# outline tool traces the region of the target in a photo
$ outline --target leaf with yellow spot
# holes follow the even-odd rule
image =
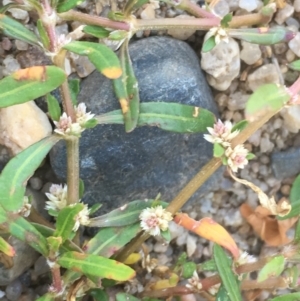
[[[177,274],[173,273],[172,273],[169,278],[170,279],[165,279],[159,280],[152,285],[151,286],[151,290],[159,290],[174,287],[178,284],[179,280],[179,276]]]
[[[63,267],[84,274],[84,275],[97,277],[110,279],[118,281],[126,281],[132,279],[135,275],[135,271],[131,268],[122,263],[118,262],[114,260],[99,256],[96,255],[84,254],[76,252],[68,252],[61,255],[58,259],[58,264]]]
[[[46,94],[55,89],[59,86],[65,81],[66,77],[65,72],[61,69],[57,67],[53,66],[36,66],[23,69],[17,71],[11,75],[6,77],[0,81],[0,108],[2,108],[18,104],[24,103],[31,100],[35,99]]]
[[[13,247],[5,240],[3,239],[5,238],[0,237],[0,251],[7,255],[11,257],[15,255],[15,251]]]
[[[229,233],[220,225],[214,221],[210,218],[204,218],[198,221],[191,218],[186,214],[182,213],[178,213],[174,218],[174,222],[195,233],[204,238],[214,242],[222,246],[231,252],[234,258],[238,258],[240,254],[239,255],[239,250],[235,242]]]
[[[74,41],[64,46],[64,48],[70,51],[80,55],[87,56],[92,63],[93,63],[97,70],[107,77],[111,79],[116,79],[120,77],[122,73],[122,70],[117,56],[111,49],[106,46],[102,44],[95,43],[89,42],[82,42]]]
[[[141,256],[141,254],[137,253],[132,253],[132,255],[131,253],[123,263],[127,265],[131,265],[137,263],[139,260],[140,262]]]

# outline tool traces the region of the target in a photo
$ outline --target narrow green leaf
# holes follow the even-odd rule
[[[17,71],[11,75],[6,77],[0,81],[0,108],[2,108],[26,102],[44,95],[53,90],[63,83],[66,79],[66,75],[63,70],[57,67],[53,66],[36,66],[23,69]]]
[[[224,285],[221,285],[216,296],[216,300],[219,301],[230,301],[230,297],[229,299],[228,293],[225,288]]]
[[[76,217],[77,216],[79,212],[83,210],[84,206],[81,202],[71,207],[66,207],[61,210],[58,215],[56,223],[56,229],[53,235],[57,237],[61,237],[63,242],[70,238],[70,235],[74,232],[73,229],[76,222],[75,216]]]
[[[125,21],[126,17],[125,16],[122,12],[118,11],[109,11],[108,16],[109,19],[116,21]]]
[[[124,9],[124,14],[125,16],[129,16],[133,10],[137,9],[141,7],[145,4],[149,2],[149,0],[130,0],[128,1],[127,1],[125,6]]]
[[[277,219],[282,220],[283,220],[294,217],[300,215],[300,175],[298,175],[294,181],[292,185],[292,186],[289,197],[290,203],[292,207],[292,208],[288,215],[286,215],[282,217],[277,216]]]
[[[87,253],[91,254],[95,254],[107,257],[111,257],[113,255],[135,237],[141,230],[140,225],[141,224],[137,223],[132,225],[122,227],[114,228],[105,228],[100,230],[87,244],[83,249]]]
[[[104,215],[93,218],[90,219],[89,227],[119,227],[128,225],[133,224],[139,221],[139,216],[141,213],[141,211],[152,206],[154,202],[158,202],[155,200],[137,200],[131,202]],[[165,209],[168,203],[159,201],[159,205],[162,205]]]
[[[42,296],[35,300],[38,301],[55,301],[55,295],[51,293],[46,293],[46,294]]]
[[[300,221],[299,219],[296,225],[294,239],[295,243],[299,243],[298,244],[300,243]]]
[[[4,239],[4,238],[0,236],[0,251],[7,255],[11,257],[15,255],[15,251],[13,247],[5,240]]]
[[[164,130],[182,133],[197,133],[201,132],[204,133],[207,131],[207,127],[212,127],[214,123],[215,119],[214,115],[209,111],[205,109],[197,107],[175,103],[158,102],[140,103],[140,112],[138,122],[138,126],[142,126],[146,125],[159,127]],[[124,124],[124,120],[120,109],[96,117],[99,123],[100,124]]]
[[[294,292],[296,293],[285,294],[274,298],[269,300],[270,301],[299,301],[300,299],[300,292]]]
[[[284,256],[280,255],[279,256],[273,257],[259,272],[257,280],[259,282],[265,281],[267,279],[271,277],[276,277],[280,275],[284,269],[285,263],[285,261]]]
[[[12,214],[8,214],[9,221],[8,225],[8,229],[11,234],[12,235],[17,238],[27,243],[28,244],[43,255],[48,257],[48,245],[47,241],[41,233],[32,225],[26,220],[22,217]]]
[[[49,114],[52,120],[57,121],[59,121],[61,114],[61,109],[58,101],[54,96],[49,93],[46,96],[46,98],[48,109]]]
[[[34,144],[29,147],[10,160],[3,170],[0,176],[0,205],[6,210],[15,212],[22,208],[23,204],[23,197],[24,197],[27,180],[32,176],[34,172],[40,165],[42,161],[51,149],[56,142],[60,140],[60,137],[56,136],[49,136]]]
[[[283,42],[287,42],[295,37],[295,33],[287,28],[276,26],[278,27],[266,28],[256,28],[234,29],[228,29],[228,35],[234,38],[239,39],[252,43],[263,45],[271,45]]]
[[[39,18],[37,21],[37,27],[41,41],[45,49],[49,49],[50,44],[50,40],[46,30],[41,20]]]
[[[68,11],[75,7],[85,1],[83,0],[60,0],[58,3],[57,8],[56,8],[58,13],[60,13]]]
[[[231,263],[230,259],[227,256],[225,252],[219,245],[215,244],[214,245],[213,250],[214,258],[217,268],[223,284],[228,293],[229,299],[232,301],[240,301],[243,299],[242,298],[239,286],[237,281],[237,277],[234,274],[232,270]]]
[[[300,71],[300,60],[296,60],[289,64],[288,65],[289,68],[296,71]]]
[[[216,45],[215,38],[215,36],[212,36],[206,40],[203,44],[202,46],[202,50],[200,50],[204,53],[211,51]]]
[[[221,21],[221,27],[226,28],[229,26],[229,23],[232,19],[232,13],[228,13],[230,14],[225,15]]]
[[[266,84],[261,86],[252,94],[248,100],[246,107],[245,113],[248,120],[252,121],[258,119],[268,113],[280,111],[291,97],[284,86],[279,86],[275,84]]]
[[[94,214],[95,212],[99,210],[102,206],[102,204],[94,204],[90,209],[90,215]]]
[[[232,132],[233,132],[237,130],[241,131],[246,128],[246,126],[250,123],[246,120],[242,120],[240,121],[232,127],[231,133]]]
[[[83,28],[83,32],[84,32],[98,38],[105,38],[109,36],[110,31],[105,29],[106,28],[98,26],[92,25],[87,25]]]
[[[89,120],[86,122],[85,121],[84,128],[88,129],[93,128],[98,124],[98,122],[96,118],[93,118]]]
[[[64,48],[80,55],[88,56],[89,60],[94,64],[98,71],[102,73],[105,76],[111,79],[115,79],[120,77],[122,73],[122,70],[117,56],[111,49],[104,45],[90,42],[82,42],[74,41],[64,46]]]
[[[125,130],[127,132],[131,132],[136,126],[138,121],[139,115],[139,101],[140,103],[138,85],[133,69],[129,54],[128,45],[128,40],[126,40],[121,47],[120,52],[120,58],[122,70],[122,75],[120,78],[113,81],[114,87],[115,92],[118,98],[124,118]]]
[[[107,293],[104,290],[100,289],[93,289],[88,291],[88,295],[92,296],[94,300],[95,301],[109,301],[109,297]]]
[[[214,143],[213,148],[213,153],[214,157],[218,157],[216,158],[222,157],[225,152],[225,149],[222,147],[223,146],[217,143]]]
[[[73,105],[77,105],[77,97],[79,93],[80,89],[80,80],[78,79],[69,79],[68,82],[70,92]]]
[[[187,262],[182,265],[182,276],[184,279],[188,279],[192,277],[194,272],[195,270],[196,272],[197,266],[194,262]]]
[[[0,14],[0,28],[2,31],[4,35],[20,40],[33,45],[38,45],[38,39],[36,35],[25,27],[25,26],[11,18],[3,14]]]
[[[111,279],[119,281],[125,281],[130,279],[135,276],[135,271],[131,268],[117,261],[95,255],[84,254],[75,252],[68,252],[61,255],[58,259],[58,264],[65,268],[73,270],[80,272],[84,274],[98,277]]]
[[[135,297],[127,293],[120,293],[116,294],[116,301],[140,301],[140,299],[138,299]]]

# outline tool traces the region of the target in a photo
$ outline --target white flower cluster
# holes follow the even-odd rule
[[[168,222],[172,220],[172,216],[170,212],[166,211],[161,205],[158,206],[144,209],[141,213],[139,217],[141,221],[141,228],[147,232],[151,235],[155,236],[159,235],[161,230],[165,232],[168,228]]]
[[[227,164],[233,172],[237,172],[238,168],[243,169],[248,163],[248,157],[249,153],[247,149],[242,145],[238,145],[233,148],[232,149],[230,141],[234,138],[239,134],[239,130],[232,131],[233,126],[231,122],[227,121],[224,124],[220,119],[215,123],[213,128],[209,127],[207,129],[210,134],[205,134],[203,138],[214,144],[218,144],[222,146],[225,150],[224,152]]]
[[[251,255],[250,255],[245,251],[243,252],[242,252],[236,262],[236,265],[240,266],[241,265],[249,263],[252,263],[257,261],[255,257]]]
[[[67,206],[67,185],[62,186],[60,183],[60,185],[56,184],[52,184],[49,190],[49,193],[45,193],[48,199],[50,200],[46,202],[45,210],[51,210],[57,212],[58,212]],[[73,231],[77,231],[80,225],[88,225],[90,222],[89,216],[90,212],[90,210],[87,205],[84,205],[84,208],[76,215],[75,220],[76,222],[73,228]]]
[[[68,115],[64,112],[60,118],[59,121],[54,121],[54,123],[56,127],[55,132],[59,134],[64,136],[67,135],[80,136],[80,135],[85,129],[85,124],[95,116],[96,115],[89,113],[91,112],[86,113],[86,106],[84,103],[80,103],[77,107],[75,105],[75,110],[76,118],[75,122],[72,122],[71,117],[67,116]]]
[[[223,42],[228,43],[229,41],[228,33],[227,33],[226,29],[225,29],[220,26],[218,27],[214,27],[209,30],[205,38],[206,40],[213,36],[215,37],[215,42],[217,46],[221,41],[225,41]]]
[[[202,289],[202,284],[197,273],[197,271],[194,271],[193,276],[189,279],[188,280],[188,284],[186,284],[186,287],[194,291],[195,292],[200,292]]]

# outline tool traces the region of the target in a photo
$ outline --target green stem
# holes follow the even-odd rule
[[[90,15],[79,12],[72,10],[70,10],[70,11],[58,14],[59,17],[64,20],[78,21],[88,25],[94,25],[116,29],[130,31],[130,24],[123,22],[114,21],[109,19],[93,15]]]
[[[74,204],[78,202],[79,202],[79,138],[74,136],[70,136],[66,141],[67,147],[67,183],[68,191],[67,200],[68,204]]]

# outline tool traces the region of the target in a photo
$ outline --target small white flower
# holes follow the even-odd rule
[[[256,262],[256,258],[254,256],[250,255],[245,251],[239,256],[239,257],[236,262],[237,266],[245,264],[250,263]]]
[[[215,36],[215,41],[217,46],[221,41],[225,41],[223,42],[227,43],[229,42],[229,38],[227,32],[224,28],[220,27],[212,27],[208,32],[205,38],[206,38],[206,40],[213,36]]]
[[[170,212],[168,212],[161,206],[156,206],[158,207],[147,208],[142,211],[139,217],[141,221],[141,228],[150,234],[154,236],[156,236],[160,234],[160,230],[165,231],[168,229],[168,222],[172,220],[172,216]]]
[[[23,206],[19,211],[18,213],[22,216],[27,217],[31,214],[30,213],[32,205],[33,204],[29,203],[29,198],[26,196],[24,196],[23,201]]]
[[[84,205],[84,206],[83,210],[80,211],[75,218],[76,222],[73,228],[73,231],[77,231],[81,224],[82,225],[88,225],[90,222],[89,216],[90,212],[90,210],[87,205]]]
[[[225,123],[223,123],[220,119],[215,123],[213,128],[209,127],[207,129],[210,134],[205,134],[203,138],[212,143],[217,143],[222,145],[226,147],[230,146],[230,141],[234,138],[239,134],[239,130],[234,130],[236,131],[231,132],[233,127],[232,123],[229,121],[225,121]]]
[[[86,105],[84,103],[80,103],[76,108],[75,106],[76,118],[76,123],[77,123],[82,127],[84,127],[85,123],[91,119],[95,116],[95,114],[91,114],[91,112],[86,113]]]
[[[60,118],[61,119],[57,122],[58,121],[54,121],[56,128],[54,131],[59,134],[64,136],[67,135],[71,135],[80,136],[81,133],[84,129],[77,123],[72,123],[71,117],[67,116],[68,115],[64,112]]]
[[[227,148],[225,152],[225,156],[227,157],[227,161],[228,165],[232,170],[233,172],[237,172],[238,168],[243,169],[248,163],[247,157],[248,153],[248,150],[243,147],[245,146],[241,145],[238,145],[233,149],[230,147]]]
[[[192,278],[188,279],[188,284],[186,284],[186,287],[193,290],[193,291],[198,292],[202,290],[202,284],[197,273],[197,271],[194,271]]]
[[[64,185],[64,187],[60,184],[61,185],[56,184],[52,184],[49,190],[49,193],[45,193],[49,201],[46,202],[46,210],[50,210],[59,211],[65,207],[66,207],[67,203],[67,185]]]

